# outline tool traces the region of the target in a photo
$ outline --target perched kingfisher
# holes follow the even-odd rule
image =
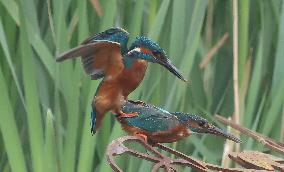
[[[124,130],[131,134],[140,136],[146,141],[153,144],[158,143],[168,143],[177,141],[188,136],[192,133],[208,133],[224,137],[233,141],[237,143],[243,142],[238,138],[217,127],[210,123],[205,119],[197,115],[192,114],[188,113],[178,112],[171,113],[161,108],[145,103],[141,101],[136,101],[128,100],[122,107],[122,111],[125,113],[137,113],[138,116],[130,118],[118,118]]]
[[[129,49],[127,47],[128,38],[129,33],[121,28],[111,28],[87,39],[80,45],[60,55],[57,59],[57,61],[62,61],[68,59],[72,59],[80,56],[86,73],[94,80],[103,78],[97,90],[92,103],[91,124],[91,132],[94,134],[101,124],[103,118],[106,113],[111,110],[121,118],[124,117],[132,117],[137,116],[137,113],[125,113],[121,111],[121,107],[125,102],[129,94],[137,88],[143,79],[146,71],[148,62],[159,63],[180,79],[186,82],[186,80],[178,70],[171,62],[162,48],[156,43],[148,38],[143,36],[137,37]]]

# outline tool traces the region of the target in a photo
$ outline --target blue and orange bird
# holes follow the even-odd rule
[[[71,59],[80,56],[85,70],[88,75],[90,75],[93,80],[103,78],[97,90],[92,103],[91,124],[91,132],[94,134],[101,124],[103,118],[108,111],[112,111],[120,117],[132,117],[137,116],[137,113],[125,113],[121,111],[121,107],[127,99],[128,95],[137,88],[143,79],[146,71],[148,62],[151,62],[160,64],[166,68],[177,77],[184,81],[186,81],[179,71],[171,62],[162,48],[156,43],[148,38],[141,36],[142,37],[137,37],[129,49],[127,47],[128,37],[129,33],[120,28],[111,28],[87,39],[80,45],[64,53],[57,58],[57,61],[62,61],[66,59]]]
[[[149,143],[155,144],[156,143],[168,143],[177,141],[188,136],[192,133],[206,133],[213,134],[217,136],[221,136],[227,139],[229,139],[237,143],[243,142],[238,138],[217,127],[210,123],[205,119],[197,115],[189,113],[177,112],[171,113],[161,108],[139,101],[134,101],[128,100],[122,107],[122,111],[125,113],[137,113],[138,116],[131,118],[120,118],[119,120],[121,124],[123,129],[130,134],[139,136]]]

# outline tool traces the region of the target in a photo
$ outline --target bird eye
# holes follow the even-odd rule
[[[206,124],[205,121],[199,121],[198,124],[201,128],[202,127]]]
[[[156,51],[154,51],[153,54],[155,57],[156,58],[160,59],[163,58],[163,57],[160,52]]]
[[[160,55],[157,51],[153,51],[153,55],[156,57]]]

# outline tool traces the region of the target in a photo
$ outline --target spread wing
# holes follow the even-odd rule
[[[113,27],[101,32],[97,33],[91,36],[82,42],[81,44],[87,44],[95,42],[99,40],[105,40],[117,42],[117,41],[119,37],[125,37],[128,41],[128,37],[129,33],[125,30],[121,28],[117,27]]]
[[[81,57],[81,59],[84,69],[87,74],[91,76],[92,79],[97,79],[101,78],[105,76],[114,76],[118,74],[123,70],[124,66],[122,59],[123,58],[121,54],[121,47],[119,43],[106,40],[99,40],[87,44],[83,44],[68,51],[62,54],[57,57],[56,61],[60,62],[65,60],[68,59],[72,59],[77,57]]]

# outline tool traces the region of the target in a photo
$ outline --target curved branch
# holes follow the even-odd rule
[[[228,125],[246,135],[255,139],[260,143],[269,148],[280,153],[284,154],[284,144],[280,142],[275,141],[261,134],[244,127],[241,126],[231,121],[230,121],[223,117],[219,115],[215,115],[215,118],[222,123],[226,125]]]
[[[164,168],[168,172],[176,171],[173,165],[178,165],[190,167],[204,172],[215,170],[226,172],[244,172],[248,171],[253,172],[259,172],[264,170],[247,169],[239,168],[224,168],[220,166],[204,162],[191,157],[161,144],[156,144],[157,147],[165,151],[175,155],[177,157],[179,157],[179,159],[170,158],[156,150],[156,148],[150,145],[143,140],[139,137],[133,136],[125,136],[115,140],[108,146],[107,153],[107,159],[110,165],[114,171],[119,172],[124,172],[119,167],[114,160],[114,156],[118,156],[124,154],[128,154],[145,160],[150,161],[155,163],[151,171],[154,172],[158,171],[160,168]],[[143,153],[139,152],[133,149],[129,148],[124,145],[125,142],[136,142],[140,144],[144,147],[149,151],[150,151],[154,154],[150,155]],[[249,162],[242,162],[246,164]],[[236,157],[239,159],[241,157]],[[243,166],[244,164],[239,164]],[[237,155],[239,154],[234,154]]]

